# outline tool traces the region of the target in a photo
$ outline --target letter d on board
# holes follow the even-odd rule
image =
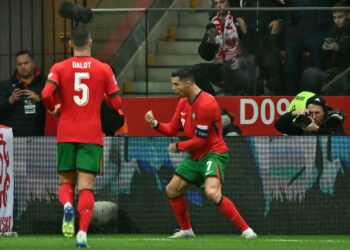
[[[240,102],[240,124],[253,124],[257,121],[259,110],[258,111],[258,106],[255,100],[251,99],[241,99]],[[252,106],[252,116],[249,118],[247,118],[248,113],[247,112],[247,107],[248,105]]]

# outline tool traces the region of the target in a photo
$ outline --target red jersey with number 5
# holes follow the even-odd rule
[[[98,144],[102,146],[102,133],[100,115],[101,104],[103,100],[104,94],[110,95],[120,91],[110,66],[92,57],[87,56],[85,57],[73,57],[58,63],[54,64],[49,73],[47,81],[56,85],[58,89],[61,101],[61,113],[58,121],[57,134],[57,142],[72,142]]]

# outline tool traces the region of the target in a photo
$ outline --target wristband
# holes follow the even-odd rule
[[[153,120],[152,124],[151,122],[151,127],[153,128],[157,128],[159,124],[160,123],[156,120]]]

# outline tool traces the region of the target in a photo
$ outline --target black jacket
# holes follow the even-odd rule
[[[334,63],[337,68],[341,71],[345,70],[346,68],[350,66],[350,23],[348,22],[341,28],[339,28],[335,25],[334,24],[328,36],[329,38],[333,38],[338,45],[339,45],[339,49],[337,52],[331,51],[327,51],[324,53],[329,54],[333,54],[334,56]]]
[[[208,24],[207,24],[205,32],[199,47],[198,48],[198,52],[201,57],[205,60],[208,61],[212,61],[214,58],[219,48],[217,44],[215,43],[208,42],[208,36],[207,32],[213,25],[214,24],[210,23]]]
[[[308,10],[300,10],[296,11],[287,11],[283,12],[284,21],[287,26],[296,26],[302,29],[301,30],[309,32],[310,37],[312,34],[322,32],[321,34],[327,33],[330,28],[332,24],[332,16],[330,11],[324,10],[326,11]],[[291,0],[287,0],[285,7],[331,7],[334,2],[331,0],[305,0],[299,1]]]
[[[322,123],[318,131],[311,132],[303,130],[303,129],[296,125],[293,121],[296,116],[292,116],[291,112],[287,112],[276,120],[275,124],[275,128],[279,131],[284,134],[291,135],[345,135],[345,131],[343,125],[340,126],[336,129],[332,128],[325,122]]]
[[[46,77],[41,73],[39,69],[35,69],[36,76],[32,82],[28,85],[26,85],[19,80],[15,72],[9,80],[4,81],[0,83],[0,124],[8,126],[12,128],[14,136],[40,136],[44,135],[45,121],[45,108],[42,102],[36,103],[32,103],[24,98],[21,101],[11,105],[9,101],[9,97],[14,89],[15,88],[27,88],[31,90],[40,96],[43,89],[46,81]]]
[[[245,10],[248,6],[249,8],[264,7],[279,7],[279,4],[274,0],[244,0],[243,3],[243,7],[241,11],[231,11],[234,18],[240,17],[244,19],[246,23],[248,28],[248,32],[256,33],[257,31],[262,32],[268,32],[268,34],[270,30],[269,25],[273,20],[284,18],[280,11],[257,11]],[[241,0],[233,0],[233,7],[237,8],[241,7]]]

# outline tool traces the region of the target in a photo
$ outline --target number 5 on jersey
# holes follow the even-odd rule
[[[74,95],[74,102],[79,106],[84,106],[88,103],[89,99],[89,89],[87,85],[83,82],[86,79],[90,79],[90,74],[87,72],[76,72],[75,75],[74,86],[74,90],[77,91],[82,91],[81,96],[79,95]]]

